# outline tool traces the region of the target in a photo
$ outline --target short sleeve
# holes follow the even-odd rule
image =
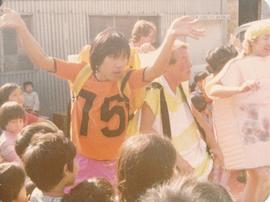
[[[150,108],[155,116],[159,114],[160,112],[160,91],[161,90],[152,88],[148,90],[147,90],[144,101]]]
[[[77,75],[84,66],[87,63],[83,62],[75,63],[74,62],[70,62],[58,59],[54,59],[55,61],[55,75],[56,75],[66,80],[74,81]]]
[[[132,71],[132,72],[128,81],[129,83],[130,89],[136,89],[141,88],[147,85],[150,82],[145,81],[144,79],[144,75],[146,68],[141,68],[143,69],[140,69]]]

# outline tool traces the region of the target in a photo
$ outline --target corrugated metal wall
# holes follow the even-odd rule
[[[39,94],[39,96],[41,103],[41,114],[47,116],[51,116],[55,112],[59,112],[63,113],[67,110],[67,106],[69,99],[69,90],[67,86],[67,82],[63,80],[51,75],[46,72],[38,70],[33,71],[9,72],[5,73],[1,73],[0,78],[0,85],[9,82],[14,82],[21,85],[26,81],[31,81],[34,83],[34,87],[35,91]]]
[[[185,14],[197,16],[202,19],[207,31],[205,38],[201,39],[200,41],[188,40],[191,45],[190,47],[194,63],[201,63],[205,54],[208,49],[216,47],[226,41],[226,24],[227,20],[226,15],[226,0],[131,0],[38,0],[7,0],[5,5],[14,9],[20,13],[32,16],[32,32],[41,45],[48,54],[56,57],[65,58],[70,54],[77,53],[85,44],[89,43],[88,35],[91,31],[89,28],[89,16],[93,15],[112,16],[160,16],[160,28],[161,36],[164,36],[167,28],[174,18]],[[0,79],[0,83],[7,81],[14,81],[19,83],[27,79],[38,82],[40,86],[39,93],[43,95],[43,105],[47,113],[45,114],[50,114],[55,111],[59,112],[63,112],[69,96],[66,84],[60,80],[38,71],[28,72],[8,74],[1,74]],[[49,90],[45,90],[47,85],[49,85]],[[0,47],[0,58],[2,52]]]
[[[168,1],[164,0],[78,0],[74,1],[70,0],[11,0],[6,1],[6,5],[16,10],[21,13],[33,15],[33,32],[35,36],[47,53],[51,55],[64,58],[69,54],[79,51],[85,44],[89,42],[88,38],[89,27],[89,15],[120,16],[144,16],[160,16],[161,18],[160,26],[161,36],[164,36],[166,29],[174,18],[185,14],[197,16],[205,20],[205,23],[211,26],[219,27],[220,32],[215,33],[215,35],[221,35],[222,41],[212,42],[213,46],[226,40],[222,34],[226,28],[226,18],[224,18],[226,14],[226,0],[172,0]],[[208,44],[206,47],[209,46],[209,42],[206,40]]]

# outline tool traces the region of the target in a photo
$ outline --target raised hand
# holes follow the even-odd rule
[[[240,86],[239,91],[241,93],[249,91],[255,91],[259,89],[260,87],[260,83],[258,81],[252,80],[248,80],[246,81]]]
[[[181,36],[188,36],[192,38],[197,39],[203,36],[205,31],[204,30],[204,29],[197,28],[196,25],[198,24],[198,20],[193,18],[189,16],[183,16],[176,19],[172,22],[168,31],[172,34],[174,34],[176,37]]]
[[[4,8],[0,10],[3,14],[0,18],[0,29],[10,28],[11,29],[18,29],[25,26],[25,24],[20,15],[15,11],[11,9],[5,8]]]

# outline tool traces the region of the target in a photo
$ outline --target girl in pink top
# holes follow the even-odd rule
[[[24,110],[18,103],[14,102],[5,102],[0,108],[0,127],[3,132],[1,136],[0,137],[0,155],[6,163],[7,162],[16,162],[20,163],[20,160],[15,151],[15,143],[17,136],[20,132],[24,126],[24,121],[25,115]]]

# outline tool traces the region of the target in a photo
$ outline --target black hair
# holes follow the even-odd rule
[[[235,47],[231,45],[227,46],[221,46],[215,49],[209,51],[205,59],[206,61],[210,66],[211,67],[207,67],[207,70],[211,73],[217,74],[217,73],[221,71],[221,70],[228,61],[238,55],[238,53]]]
[[[196,84],[200,81],[204,79],[208,76],[208,73],[204,71],[200,71],[196,73],[195,72],[194,80]]]
[[[9,101],[5,103],[0,107],[0,128],[3,130],[5,130],[7,125],[11,120],[18,119],[25,119],[25,112],[23,108],[17,103],[13,101]]]
[[[66,164],[69,171],[73,171],[73,164],[76,153],[75,147],[71,141],[60,131],[56,132],[57,133],[36,134],[32,137],[31,142],[25,151],[22,157],[26,173],[41,191],[48,192],[54,187],[63,179],[64,175],[64,168]]]
[[[72,189],[68,194],[63,197],[62,202],[109,202],[113,202],[114,198],[114,191],[112,186],[106,179],[102,178],[92,178],[82,182]]]
[[[33,88],[34,86],[34,85],[32,81],[27,81],[23,83],[23,87],[25,91],[26,86],[31,85]]]
[[[17,198],[20,191],[24,185],[25,179],[25,174],[23,168],[15,164],[11,163],[3,163],[1,164],[0,165],[0,201],[7,202],[11,202]]]
[[[207,105],[207,103],[204,98],[202,94],[195,91],[191,93],[191,101],[194,107],[200,112],[204,111],[206,109]]]
[[[128,58],[129,58],[130,54],[130,49],[128,41],[123,34],[117,32],[112,29],[107,29],[97,35],[91,46],[90,55],[91,67],[94,73],[98,71],[98,67],[102,64],[106,56],[119,56],[123,54]]]
[[[18,84],[14,83],[6,83],[0,87],[0,106],[4,103],[8,101],[9,101],[9,97],[12,92],[17,89],[21,87]]]
[[[31,142],[32,137],[37,133],[42,134],[51,133],[55,133],[60,130],[51,122],[49,121],[42,121],[44,122],[39,122],[28,125],[22,129],[19,136],[16,141],[15,146],[15,150],[18,156],[21,158],[26,149],[29,145]]]

